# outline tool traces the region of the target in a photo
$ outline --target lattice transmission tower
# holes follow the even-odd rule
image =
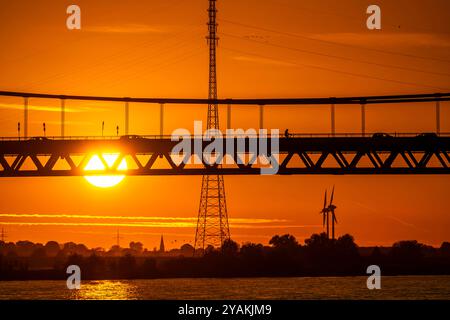
[[[204,249],[209,245],[216,247],[221,246],[226,239],[230,238],[224,183],[224,179],[222,175],[204,175],[202,178],[202,183],[197,225],[194,249],[202,248]],[[209,47],[209,93],[208,98],[211,100],[217,100],[216,54],[216,46],[218,42],[216,16],[217,11],[216,6],[216,0],[209,0],[208,17],[209,15],[207,40]],[[207,129],[219,129],[219,122],[218,105],[213,103],[208,103],[207,125]]]
[[[4,228],[1,229],[0,240],[3,242],[5,242],[6,237],[7,238],[6,234],[4,230]]]

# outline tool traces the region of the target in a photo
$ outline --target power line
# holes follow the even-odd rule
[[[43,48],[37,49],[39,50],[27,51],[24,55],[18,56],[20,55],[15,55],[7,58],[4,62],[9,62],[7,63],[16,62],[22,60],[27,60],[30,58],[35,58],[43,54],[53,53],[57,50],[54,49],[67,48],[67,39],[64,37],[62,42],[48,46],[48,45]],[[181,0],[173,2],[171,2],[175,0],[168,1],[163,4],[156,7],[152,3],[152,14],[158,11],[162,11],[166,10],[170,6],[177,7],[181,4],[185,4],[186,2]],[[76,39],[70,39],[70,46],[73,48],[76,43],[82,42],[88,38],[80,37]],[[89,32],[89,27],[93,26],[86,26],[87,32]]]
[[[299,66],[327,71],[342,74],[376,80],[390,82],[394,83],[419,87],[424,87],[446,91],[450,89],[446,88],[439,87],[423,84],[403,81],[392,79],[384,78],[373,76],[345,71],[314,65],[312,65],[301,63],[291,62]],[[233,51],[238,53],[251,55],[260,57],[264,58],[275,59],[272,57],[264,56],[256,54],[228,48],[221,47],[224,49],[229,51]]]
[[[184,46],[190,42],[188,41],[180,41],[173,44],[172,43],[165,47],[149,55],[141,57],[137,57],[129,60],[122,64],[108,67],[102,70],[95,72],[95,70],[92,70],[92,76],[86,76],[86,74],[77,74],[76,79],[82,80],[86,78],[89,78],[91,82],[95,81],[99,79],[105,79],[105,75],[109,75],[114,73],[115,71],[119,71],[124,69],[129,70],[134,67],[142,64],[157,57],[162,56],[167,57],[166,54],[172,52],[178,53]],[[113,78],[112,81],[115,82],[122,82],[128,78],[136,77],[136,74],[131,74],[131,76],[122,76],[119,78]],[[147,74],[146,69],[141,69],[139,74]],[[106,76],[107,80],[111,80],[111,79]],[[92,66],[91,70],[92,69],[97,66]],[[155,65],[159,66],[161,63]],[[75,78],[71,78],[72,81]],[[110,82],[106,85],[108,85],[112,82]]]
[[[312,37],[305,36],[294,33],[271,29],[242,23],[224,19],[220,19],[220,21],[240,26],[257,30],[269,32],[291,37],[319,42],[334,45],[345,47],[372,51],[386,54],[402,56],[412,58],[426,60],[432,60],[442,62],[450,63],[450,60],[441,58],[430,57],[398,52],[391,51],[380,49],[354,45],[341,43],[327,40],[319,39]]]
[[[122,85],[124,80],[136,79],[141,77],[143,76],[147,76],[151,74],[154,74],[155,72],[172,66],[196,56],[201,53],[201,50],[196,49],[187,53],[188,54],[184,53],[181,55],[176,56],[174,60],[169,60],[164,63],[156,65],[154,68],[150,69],[143,74],[136,74],[118,79],[104,86],[101,87],[105,88],[112,88],[117,86],[118,85]]]
[[[360,63],[378,66],[380,67],[391,68],[422,73],[425,73],[450,77],[450,74],[446,73],[442,73],[417,69],[414,68],[404,67],[393,65],[378,63],[369,61],[350,58],[339,56],[323,53],[301,49],[287,46],[275,44],[270,42],[264,41],[260,41],[256,40],[225,33],[222,33],[223,35],[240,39],[257,43],[276,47],[291,50],[305,53],[315,55],[331,58]]]
[[[296,5],[296,10],[292,13],[292,3],[288,1],[290,4],[284,3],[280,0],[276,0],[276,6],[278,7],[282,6],[289,9],[291,13],[303,19],[306,17],[298,13],[308,11],[313,14],[343,18],[346,20],[356,20],[361,21],[361,14],[349,14],[347,9],[345,14],[339,13],[335,10],[328,6],[332,10],[318,10],[316,6],[315,8],[300,6],[302,7]],[[383,26],[389,26],[399,30],[400,26],[398,23],[395,24],[385,20],[383,20]],[[422,32],[436,32],[435,28],[426,29],[428,28],[423,28],[423,25],[421,23],[419,31]]]
[[[95,72],[94,68],[97,68],[102,65],[107,65],[113,58],[115,59],[123,57],[127,57],[130,53],[141,52],[143,51],[137,49],[141,49],[156,44],[161,45],[161,43],[169,43],[165,46],[162,46],[159,50],[165,51],[173,45],[168,40],[176,40],[182,36],[187,35],[194,32],[191,30],[187,31],[183,31],[164,38],[163,40],[159,42],[155,39],[147,40],[143,41],[138,44],[106,55],[97,59],[94,64],[91,62],[85,63],[82,65],[76,66],[80,69],[91,69],[92,73],[98,76],[98,72]],[[40,86],[44,83],[48,83],[59,79],[63,79],[69,76],[73,79],[75,77],[71,74],[69,75],[65,72],[61,72],[49,76],[43,79],[31,82],[28,82],[32,85],[25,84],[28,89],[35,87],[38,85]],[[130,61],[142,60],[149,59],[148,54],[147,56],[139,57],[129,60]],[[116,66],[109,69],[122,69],[123,66]],[[177,46],[181,41],[176,41]],[[92,77],[89,77],[90,81],[92,81]],[[79,73],[76,77],[80,77]]]
[[[188,37],[187,39],[173,43],[168,44],[167,46],[149,54],[129,60],[122,64],[109,67],[104,70],[97,72],[96,73],[94,69],[95,77],[89,77],[90,80],[94,79],[105,78],[102,76],[111,74],[115,71],[119,71],[124,69],[128,70],[138,65],[145,63],[161,56],[168,57],[168,54],[173,52],[177,53],[183,48],[187,45],[191,43],[192,39]],[[83,75],[78,74],[78,77],[82,79]],[[141,75],[146,70],[140,70]],[[117,80],[122,80],[126,78],[122,77]],[[179,38],[179,36],[171,38],[175,39]],[[160,63],[155,65],[160,66]]]

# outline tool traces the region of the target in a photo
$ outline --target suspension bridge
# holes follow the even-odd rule
[[[218,99],[217,82],[216,46],[218,42],[216,0],[209,0],[208,14],[209,88],[207,99],[142,98],[87,96],[0,91],[0,97],[14,97],[23,100],[23,129],[18,122],[18,137],[0,137],[0,177],[33,177],[111,175],[202,175],[202,184],[194,248],[205,248],[209,245],[220,246],[230,237],[223,175],[260,175],[265,164],[255,161],[254,146],[258,146],[257,156],[263,140],[267,145],[265,151],[271,166],[277,167],[274,173],[281,175],[308,174],[383,174],[411,175],[416,174],[450,174],[450,133],[441,132],[441,102],[450,101],[450,93],[381,96],[280,99]],[[233,135],[227,134],[222,136],[224,163],[208,162],[204,157],[216,139],[205,139],[196,135],[188,136],[191,150],[200,145],[200,153],[187,156],[201,158],[198,162],[180,161],[173,151],[178,142],[171,136],[164,135],[165,105],[205,105],[207,109],[207,129],[220,129],[218,105],[226,105],[226,129],[232,129],[231,121],[232,111],[243,106],[256,106],[259,111],[259,132],[254,134]],[[123,104],[124,135],[114,137],[75,137],[66,135],[66,103],[73,100],[84,101],[98,101]],[[425,103],[435,114],[435,130],[431,132],[402,133],[368,132],[366,128],[366,109],[368,105],[392,104],[393,106]],[[330,106],[330,131],[323,134],[289,134],[265,133],[265,109],[284,105],[316,107]],[[33,137],[29,135],[29,99],[55,99],[60,101],[60,136],[46,137],[44,124],[44,137]],[[129,112],[132,103],[159,104],[159,136],[130,135],[130,121]],[[356,134],[336,133],[336,108],[342,105],[360,105],[360,132]],[[355,61],[345,57],[280,46],[284,48],[334,59]],[[430,73],[423,70],[358,60],[359,63],[412,71]],[[104,170],[86,170],[86,166],[95,155],[103,164]],[[418,84],[345,72],[350,75],[416,86]],[[106,154],[117,155],[113,163],[107,163]],[[322,66],[303,65],[312,68],[337,72]],[[227,146],[240,144],[242,148],[239,152]],[[125,159],[127,164],[126,170],[120,168]],[[252,26],[238,23],[242,28]]]
[[[450,93],[329,98],[249,99],[184,99],[162,98],[132,98],[60,95],[1,91],[0,96],[18,97],[24,100],[24,136],[0,138],[0,177],[73,176],[80,176],[106,174],[135,175],[255,175],[261,173],[261,166],[249,160],[250,146],[259,144],[261,138],[267,139],[270,154],[271,139],[277,139],[279,143],[277,163],[278,169],[276,173],[281,175],[300,174],[450,174],[450,133],[441,132],[440,102],[450,100]],[[231,120],[232,110],[241,106],[255,105],[259,110],[259,128],[264,129],[264,110],[266,106],[274,107],[283,105],[306,106],[328,105],[330,109],[330,132],[322,134],[294,134],[261,137],[257,134],[223,136],[225,146],[238,144],[238,139],[244,140],[244,151],[246,157],[232,149],[224,148],[223,153],[230,161],[223,165],[210,164],[203,160],[199,163],[188,163],[177,161],[172,153],[174,147],[178,142],[163,134],[165,105],[171,104],[184,105],[226,105],[227,118],[226,127],[231,130]],[[125,136],[101,136],[81,137],[65,136],[65,105],[67,100],[122,102],[124,106],[124,118]],[[366,105],[389,104],[397,105],[434,102],[434,111],[436,118],[436,128],[434,132],[398,133],[366,133]],[[45,137],[28,137],[28,100],[32,99],[57,99],[61,101],[61,132],[59,136]],[[160,104],[160,135],[145,136],[129,135],[129,111],[131,103]],[[336,133],[335,112],[338,105],[356,105],[360,105],[361,133]],[[105,171],[85,170],[85,165],[94,154],[105,164]],[[213,141],[206,141],[200,136],[189,136],[193,151],[195,145],[200,144],[203,150]],[[108,165],[102,154],[117,154],[118,156],[112,165]],[[127,171],[119,170],[119,165],[124,158],[129,165]]]

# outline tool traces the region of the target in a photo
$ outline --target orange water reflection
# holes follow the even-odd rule
[[[137,291],[137,287],[130,282],[114,281],[105,280],[103,281],[93,281],[82,283],[81,289],[71,291],[71,299],[92,300],[133,300],[138,298]]]

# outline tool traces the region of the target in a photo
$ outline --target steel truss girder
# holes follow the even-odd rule
[[[6,140],[0,141],[0,177],[80,176],[106,174],[147,175],[254,175],[261,174],[260,166],[244,161],[235,150],[223,150],[233,160],[232,164],[217,165],[176,163],[171,154],[171,150],[177,142],[169,139],[141,139],[132,140],[64,140],[22,141]],[[328,138],[279,138],[279,168],[277,174],[283,175],[296,174],[450,174],[450,137],[417,138],[411,137],[397,137],[378,139],[366,137],[330,137]],[[100,171],[85,171],[84,167],[93,155],[97,155],[107,169]],[[110,167],[103,157],[104,153],[115,153],[120,154]],[[125,157],[130,165],[127,171],[119,171],[118,166]],[[249,145],[255,142],[259,146],[258,138],[245,138],[245,150],[249,151]],[[191,139],[192,151],[196,142],[201,144],[202,151],[210,142]],[[57,165],[63,162],[66,168],[62,169]],[[164,168],[159,167],[156,162],[163,162]],[[233,138],[235,147],[238,139]],[[75,162],[74,157],[82,158]],[[270,141],[267,142],[270,153]],[[146,160],[141,160],[144,154]],[[30,163],[33,168],[29,168]],[[29,165],[25,166],[26,161]]]

